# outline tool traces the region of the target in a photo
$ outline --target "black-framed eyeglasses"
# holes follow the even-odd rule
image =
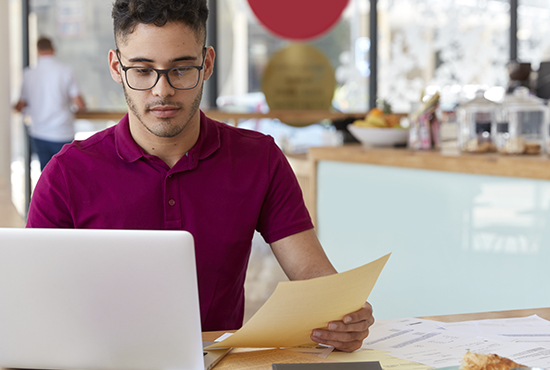
[[[120,60],[120,50],[116,50],[117,59],[122,69],[125,73],[126,80],[128,87],[134,90],[143,91],[151,89],[158,83],[161,75],[165,75],[169,83],[174,89],[181,90],[187,90],[194,89],[198,84],[200,80],[200,72],[204,67],[206,51],[206,46],[203,50],[203,60],[201,66],[183,66],[166,69],[156,69],[148,67],[138,66],[127,67],[122,64]]]

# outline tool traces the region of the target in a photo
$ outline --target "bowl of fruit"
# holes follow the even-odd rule
[[[395,114],[385,114],[383,110],[378,108],[373,108],[368,113],[364,119],[357,120],[347,126],[347,130],[364,146],[406,146],[408,139],[408,130],[400,125],[400,116]]]

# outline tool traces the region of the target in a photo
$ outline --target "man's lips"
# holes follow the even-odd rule
[[[149,109],[150,112],[159,117],[171,117],[175,115],[179,110],[179,108],[174,106],[156,106]]]

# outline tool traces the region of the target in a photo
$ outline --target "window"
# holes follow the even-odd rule
[[[410,112],[420,101],[422,92],[429,94],[439,91],[442,97],[441,105],[451,109],[464,98],[470,99],[480,85],[493,91],[495,98],[501,98],[508,80],[506,65],[509,60],[509,30],[510,26],[509,3],[505,1],[450,0],[446,1],[430,0],[386,0],[379,3],[379,81],[378,96],[390,101],[398,112]]]
[[[44,36],[51,38],[56,49],[56,56],[62,61],[72,66],[75,71],[76,76],[89,110],[126,110],[126,103],[120,85],[112,80],[108,68],[107,57],[109,49],[114,48],[114,41],[111,16],[112,0],[96,0],[92,1],[78,0],[31,0],[30,9],[30,44],[31,56],[33,55],[37,37]]]
[[[223,107],[244,108],[254,109],[259,105],[265,104],[261,92],[261,81],[263,72],[272,54],[292,42],[273,35],[259,22],[250,8],[246,0],[218,0],[218,28],[217,69],[219,77],[219,94],[218,105]],[[334,106],[342,111],[363,111],[367,109],[368,99],[367,91],[368,85],[368,43],[365,31],[368,20],[368,10],[365,1],[351,0],[350,1],[339,22],[327,33],[308,42],[323,51],[334,67],[338,84]]]

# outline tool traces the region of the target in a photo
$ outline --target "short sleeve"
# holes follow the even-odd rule
[[[310,229],[314,227],[304,201],[302,192],[294,172],[285,156],[276,144],[272,142],[269,158],[268,168],[270,180],[265,199],[261,209],[257,230],[261,233],[267,243],[271,243],[291,235]]]

